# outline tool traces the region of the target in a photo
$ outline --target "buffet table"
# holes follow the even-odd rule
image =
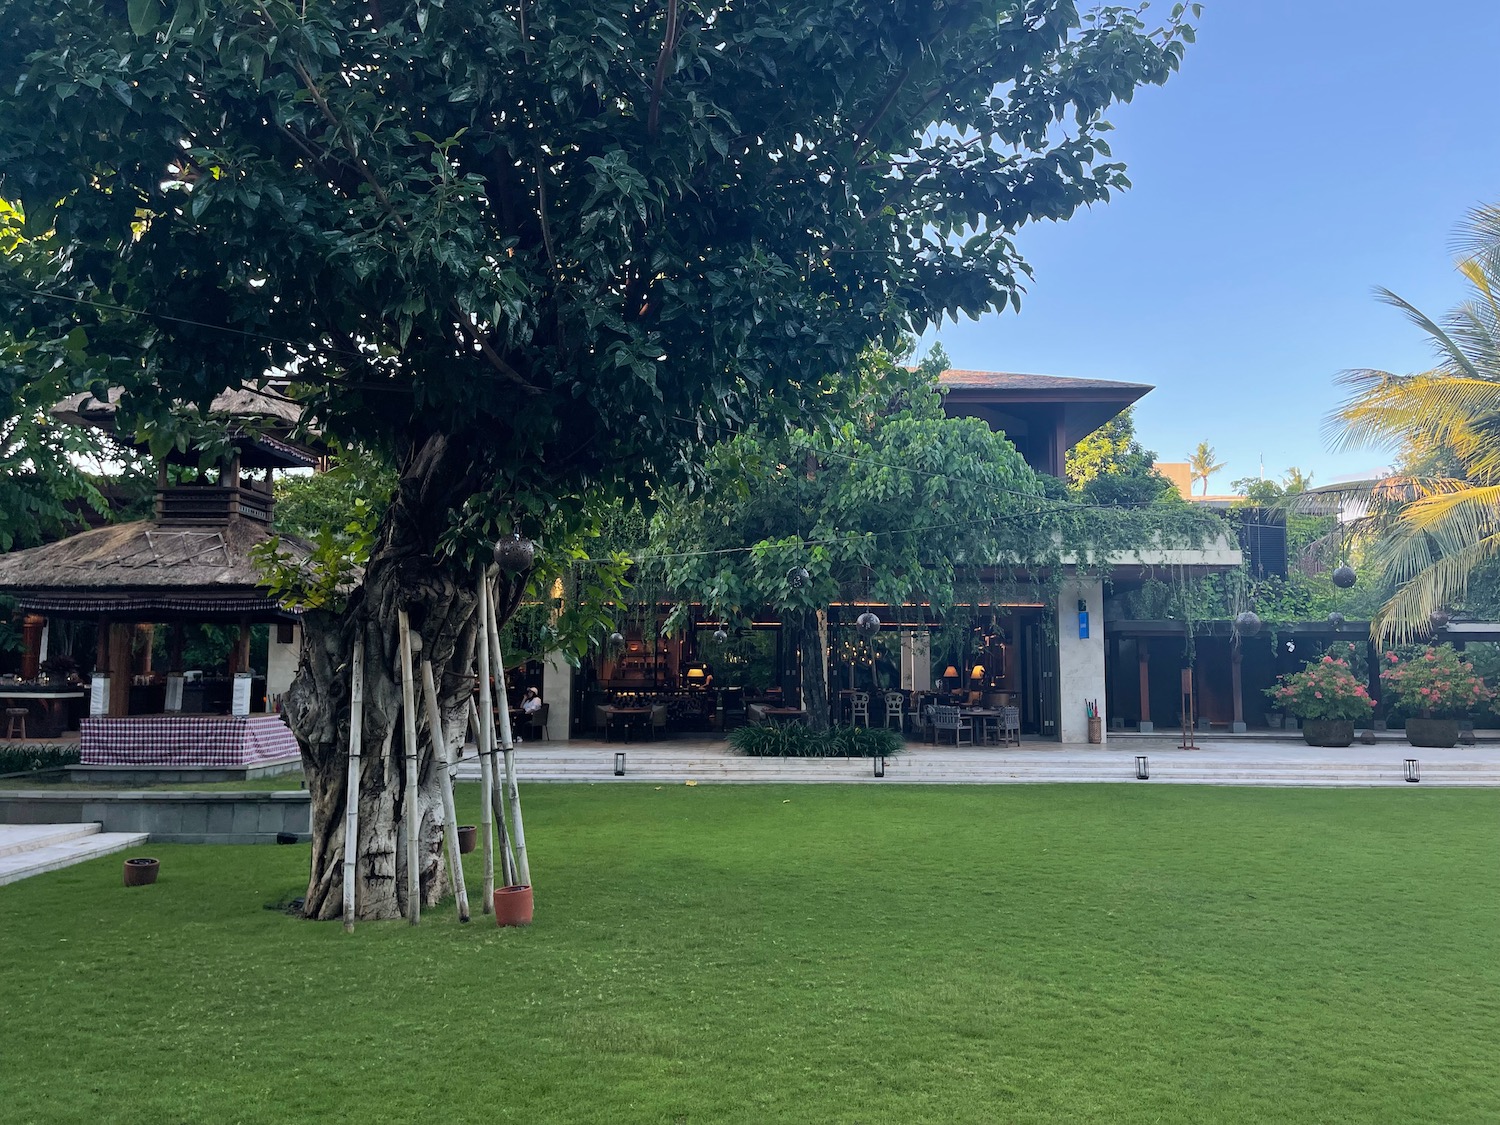
[[[83,765],[226,767],[254,766],[296,758],[300,752],[294,736],[279,714],[254,714],[246,716],[170,714],[119,718],[88,717],[81,722],[80,760]]]

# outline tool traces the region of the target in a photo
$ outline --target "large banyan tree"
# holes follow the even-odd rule
[[[360,581],[337,612],[309,612],[303,659],[286,711],[303,749],[314,809],[309,914],[338,916],[352,646],[363,635],[366,688],[359,852],[361,917],[399,917],[406,895],[396,613],[404,607],[437,673],[442,724],[458,739],[473,680],[477,576],[497,535],[566,535],[590,495],[637,496],[653,481],[690,471],[705,443],[747,419],[814,419],[834,404],[824,380],[875,338],[889,345],[947,315],[976,315],[1018,302],[1024,269],[1011,236],[1033,218],[1061,219],[1127,183],[1101,137],[1107,107],[1172,74],[1191,35],[1181,7],[1153,30],[1135,10],[1105,9],[1081,19],[1071,0],[811,0],[779,3],[653,0],[0,0],[0,195],[23,210],[31,254],[9,261],[0,287],[11,354],[78,387],[123,386],[125,416],[149,431],[175,402],[196,402],[274,371],[294,378],[309,420],[339,442],[381,451],[400,471]],[[437,788],[424,786],[419,804],[423,900],[443,894]],[[502,581],[501,615],[519,601],[524,574]]]

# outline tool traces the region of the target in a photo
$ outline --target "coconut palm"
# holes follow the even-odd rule
[[[1379,291],[1382,299],[1400,309],[1429,337],[1438,361],[1428,370],[1402,375],[1376,370],[1346,371],[1339,380],[1353,392],[1329,422],[1334,445],[1341,448],[1374,445],[1395,449],[1399,470],[1366,488],[1366,515],[1359,523],[1370,538],[1366,564],[1395,590],[1372,623],[1380,639],[1411,639],[1428,631],[1432,613],[1463,600],[1475,575],[1500,557],[1500,205],[1474,211],[1459,243],[1459,268],[1468,282],[1469,298],[1437,321],[1388,290]]]
[[[1194,483],[1201,481],[1203,485],[1203,495],[1207,495],[1209,477],[1225,467],[1225,463],[1216,461],[1216,453],[1207,441],[1200,441],[1195,451],[1189,456],[1188,463],[1191,479]]]

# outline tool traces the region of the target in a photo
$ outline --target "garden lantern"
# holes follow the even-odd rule
[[[880,631],[881,625],[879,617],[872,612],[867,611],[860,614],[856,620],[856,627],[859,634],[867,639],[872,638]]]
[[[616,752],[614,756],[614,776],[621,777],[625,775],[626,763],[626,752]]]
[[[806,585],[810,578],[810,573],[805,567],[797,566],[790,569],[787,573],[787,579],[789,586],[795,589],[799,589]]]
[[[1234,617],[1234,623],[1239,632],[1247,636],[1255,636],[1261,629],[1261,620],[1256,613],[1250,610],[1245,610]]]
[[[535,560],[535,544],[530,540],[521,538],[519,532],[513,532],[511,536],[502,538],[495,543],[493,553],[495,562],[502,572],[513,574],[519,574],[532,568]]]
[[[885,775],[885,755],[877,755],[873,757],[873,777],[882,779]]]
[[[1355,585],[1357,576],[1353,568],[1346,564],[1340,566],[1333,571],[1331,577],[1333,584],[1340,589],[1349,589]]]
[[[1145,755],[1137,755],[1135,758],[1135,775],[1137,779],[1145,780],[1149,778],[1148,757]]]
[[[1404,760],[1405,781],[1409,783],[1420,783],[1420,769],[1419,760],[1409,758]]]

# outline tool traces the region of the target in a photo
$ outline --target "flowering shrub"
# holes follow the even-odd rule
[[[1321,660],[1307,665],[1302,671],[1281,676],[1276,685],[1266,690],[1266,694],[1285,711],[1304,720],[1357,720],[1368,716],[1374,704],[1365,685],[1354,676],[1347,661],[1326,654]]]
[[[1449,645],[1445,644],[1404,661],[1394,652],[1385,652],[1381,680],[1385,701],[1409,716],[1453,718],[1466,716],[1483,709],[1495,697],[1495,693],[1467,661]]]

